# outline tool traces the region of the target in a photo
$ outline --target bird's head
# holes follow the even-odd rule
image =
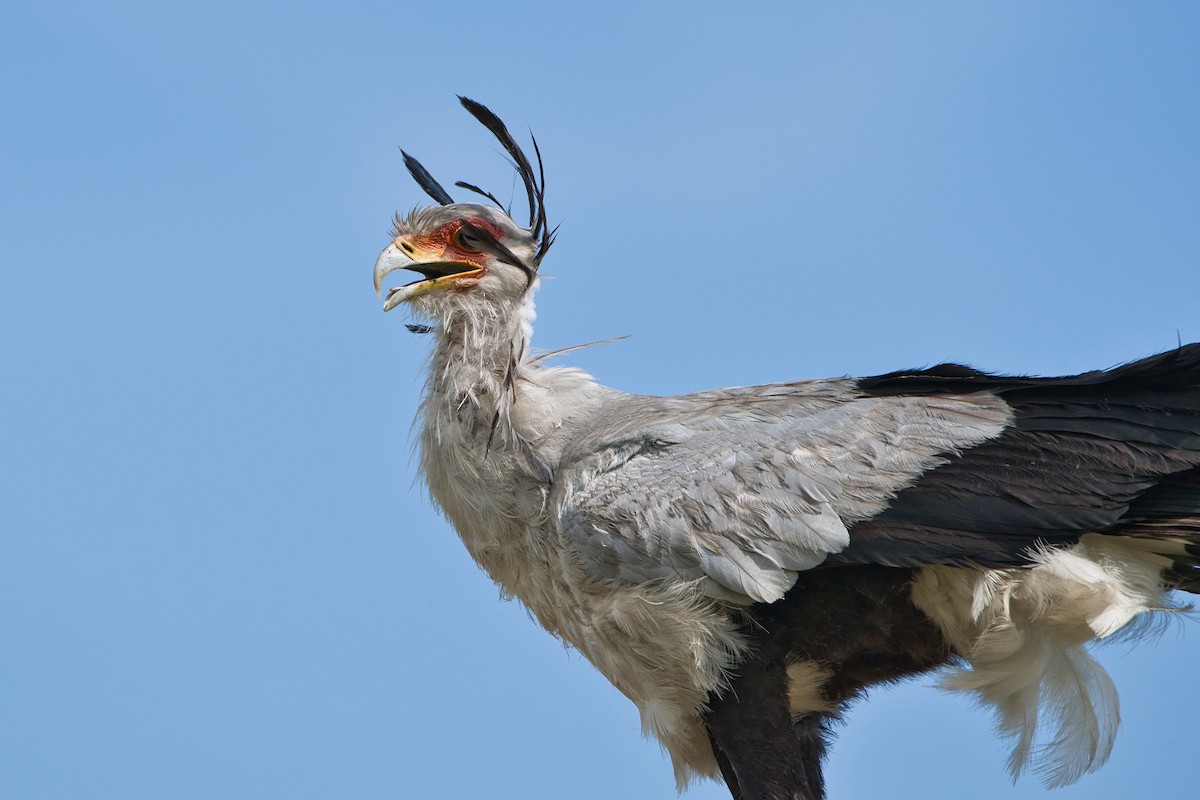
[[[455,295],[473,293],[495,302],[523,297],[535,280],[537,243],[530,231],[517,225],[503,211],[479,204],[456,203],[416,210],[405,217],[397,216],[393,232],[394,238],[377,259],[374,272],[375,289],[381,293],[383,278],[393,271],[403,269],[419,273],[422,279],[389,290],[383,310],[388,311],[406,302],[423,311],[436,312],[440,304],[455,303]]]
[[[392,241],[381,253],[374,267],[375,290],[381,294],[384,277],[393,271],[403,269],[419,273],[422,279],[388,290],[384,312],[406,303],[420,313],[444,320],[460,307],[478,307],[481,302],[494,308],[521,302],[536,283],[538,265],[553,242],[554,231],[548,229],[544,201],[544,176],[536,143],[537,172],[498,117],[481,104],[459,97],[464,107],[493,133],[508,152],[525,185],[529,203],[530,226],[520,227],[494,196],[465,181],[455,185],[489,198],[497,207],[476,203],[455,203],[446,190],[411,155],[404,154],[405,164],[418,183],[438,204],[396,217]]]

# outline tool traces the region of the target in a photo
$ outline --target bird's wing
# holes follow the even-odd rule
[[[1024,565],[1033,549],[1072,543],[1085,533],[1106,533],[1175,542],[1176,566],[1168,577],[1180,586],[1197,582],[1196,562],[1200,547],[1200,345],[1191,345],[1113,369],[1062,378],[1024,378],[993,376],[956,367],[891,374],[857,381],[859,391],[874,396],[931,396],[977,391],[996,395],[1012,409],[1012,420],[1002,435],[956,455],[900,493],[884,511],[854,527],[851,545],[836,555],[836,562],[915,566],[932,563],[1000,567]]]
[[[993,396],[868,397],[857,391],[855,381],[841,380],[774,385],[661,399],[625,396],[613,399],[579,431],[560,459],[553,495],[559,530],[594,577],[636,584],[663,579],[699,581],[705,593],[737,602],[777,600],[793,585],[798,571],[811,569],[850,544],[849,528],[882,512],[896,493],[955,453],[1000,435],[1008,420],[1008,407]]]
[[[1200,344],[1107,371],[1063,378],[1001,378],[954,365],[856,380],[806,382],[668,398],[616,397],[580,431],[561,458],[553,495],[559,530],[595,578],[635,583],[664,579],[697,580],[708,594],[736,601],[771,601],[782,597],[801,571],[825,562],[910,566],[948,564],[1002,567],[1027,564],[1037,548],[1075,542],[1083,533],[1096,532],[1162,538],[1167,527],[1179,541],[1176,582],[1200,581],[1195,568],[1200,537],[1200,350]]]

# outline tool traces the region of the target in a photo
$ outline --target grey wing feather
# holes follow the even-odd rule
[[[595,578],[634,584],[666,579],[696,581],[704,593],[735,602],[771,602],[783,596],[801,571],[811,569],[849,544],[849,527],[882,511],[896,493],[951,454],[999,435],[1009,420],[1007,404],[988,394],[954,397],[861,397],[850,380],[772,385],[668,398],[621,395],[609,398],[599,412],[575,427],[559,461],[552,497],[559,531]]]

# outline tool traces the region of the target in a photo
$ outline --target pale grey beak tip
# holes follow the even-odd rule
[[[404,301],[407,297],[407,293],[403,291],[403,287],[396,287],[388,291],[388,295],[383,307],[384,312],[390,311]]]
[[[378,296],[382,296],[382,284],[385,277],[391,272],[404,267],[413,263],[393,242],[384,249],[375,263],[373,275],[374,288]]]

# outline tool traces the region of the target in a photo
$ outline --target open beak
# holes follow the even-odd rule
[[[373,278],[376,293],[381,295],[383,279],[390,273],[399,269],[411,270],[422,274],[422,279],[405,285],[389,289],[383,309],[386,313],[399,305],[418,296],[441,290],[467,287],[475,285],[485,272],[484,267],[470,261],[446,260],[439,255],[424,261],[421,252],[415,248],[406,236],[400,236],[384,249],[375,263]]]

